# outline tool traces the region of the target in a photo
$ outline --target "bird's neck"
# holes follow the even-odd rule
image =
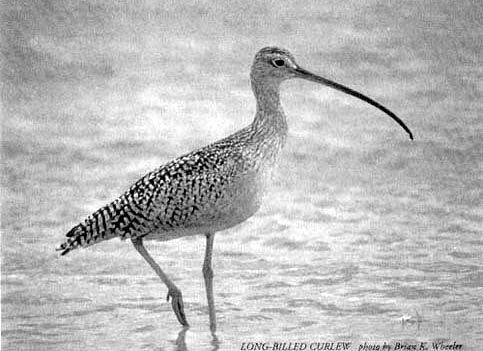
[[[285,115],[280,102],[279,84],[273,83],[269,84],[265,83],[257,83],[252,80],[252,87],[257,103],[257,111],[254,119],[249,128],[249,138],[250,142],[256,149],[256,153],[261,161],[263,159],[263,164],[268,166],[272,165],[275,161],[279,152],[283,147],[286,140],[288,129]]]
[[[280,102],[280,82],[257,82],[252,80],[252,87],[257,103],[257,111],[251,126],[253,130],[263,135],[282,138],[284,143],[288,128],[285,115]]]

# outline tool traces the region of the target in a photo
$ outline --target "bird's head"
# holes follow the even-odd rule
[[[275,47],[265,47],[256,54],[251,71],[251,76],[252,80],[256,81],[272,83],[279,83],[284,80],[295,77],[295,73],[298,67],[292,54],[287,50]]]

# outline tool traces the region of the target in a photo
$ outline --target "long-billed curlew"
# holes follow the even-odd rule
[[[283,81],[293,78],[301,78],[328,86],[356,97],[380,109],[393,119],[413,138],[411,131],[395,114],[375,101],[356,91],[307,71],[296,64],[293,56],[286,50],[274,47],[265,47],[256,54],[251,70],[251,84],[257,103],[257,111],[253,121],[250,125],[219,141],[177,158],[142,177],[117,199],[96,211],[66,234],[67,240],[58,248],[63,256],[75,248],[88,246],[115,237],[130,238],[135,248],[154,270],[168,288],[167,300],[171,299],[172,308],[179,322],[184,326],[189,326],[184,311],[181,291],[167,276],[143,246],[143,239],[169,240],[189,235],[206,234],[206,249],[202,272],[204,276],[210,319],[210,328],[214,333],[216,325],[213,293],[211,259],[215,233],[243,222],[258,210],[264,189],[264,181],[279,152],[283,147],[287,134],[286,118],[280,102],[279,87]]]

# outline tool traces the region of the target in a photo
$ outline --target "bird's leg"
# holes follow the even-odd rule
[[[143,241],[141,237],[139,238],[132,238],[131,240],[135,248],[154,270],[168,288],[168,292],[167,299],[172,298],[171,304],[174,312],[177,318],[181,325],[185,326],[189,326],[184,311],[183,301],[182,298],[182,294],[178,287],[169,279],[159,266],[149,254],[146,249],[143,245]]]
[[[213,291],[213,271],[211,265],[212,254],[214,238],[214,233],[206,234],[206,247],[204,261],[202,270],[205,282],[209,313],[210,325],[210,329],[213,334],[216,330],[216,319],[214,302]]]

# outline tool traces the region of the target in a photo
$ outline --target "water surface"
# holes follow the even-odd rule
[[[388,1],[319,2],[209,2],[189,1],[179,5],[154,2],[107,4],[93,0],[16,2],[4,7],[4,38],[2,148],[2,348],[6,350],[238,350],[243,342],[272,341],[432,342],[440,340],[463,343],[466,350],[478,350],[483,343],[482,134],[482,5],[471,1],[408,2]],[[375,109],[352,98],[308,82],[294,81],[283,85],[283,102],[289,117],[290,135],[276,172],[272,190],[258,213],[244,224],[215,236],[215,295],[219,324],[216,340],[209,334],[202,271],[203,236],[145,245],[183,292],[190,329],[182,332],[165,298],[166,289],[129,242],[113,240],[61,257],[54,250],[68,230],[93,211],[119,195],[140,176],[180,154],[212,142],[250,123],[255,110],[247,74],[255,51],[268,44],[290,48],[302,66],[361,91],[390,107],[408,123],[415,135],[413,143],[395,123]]]

